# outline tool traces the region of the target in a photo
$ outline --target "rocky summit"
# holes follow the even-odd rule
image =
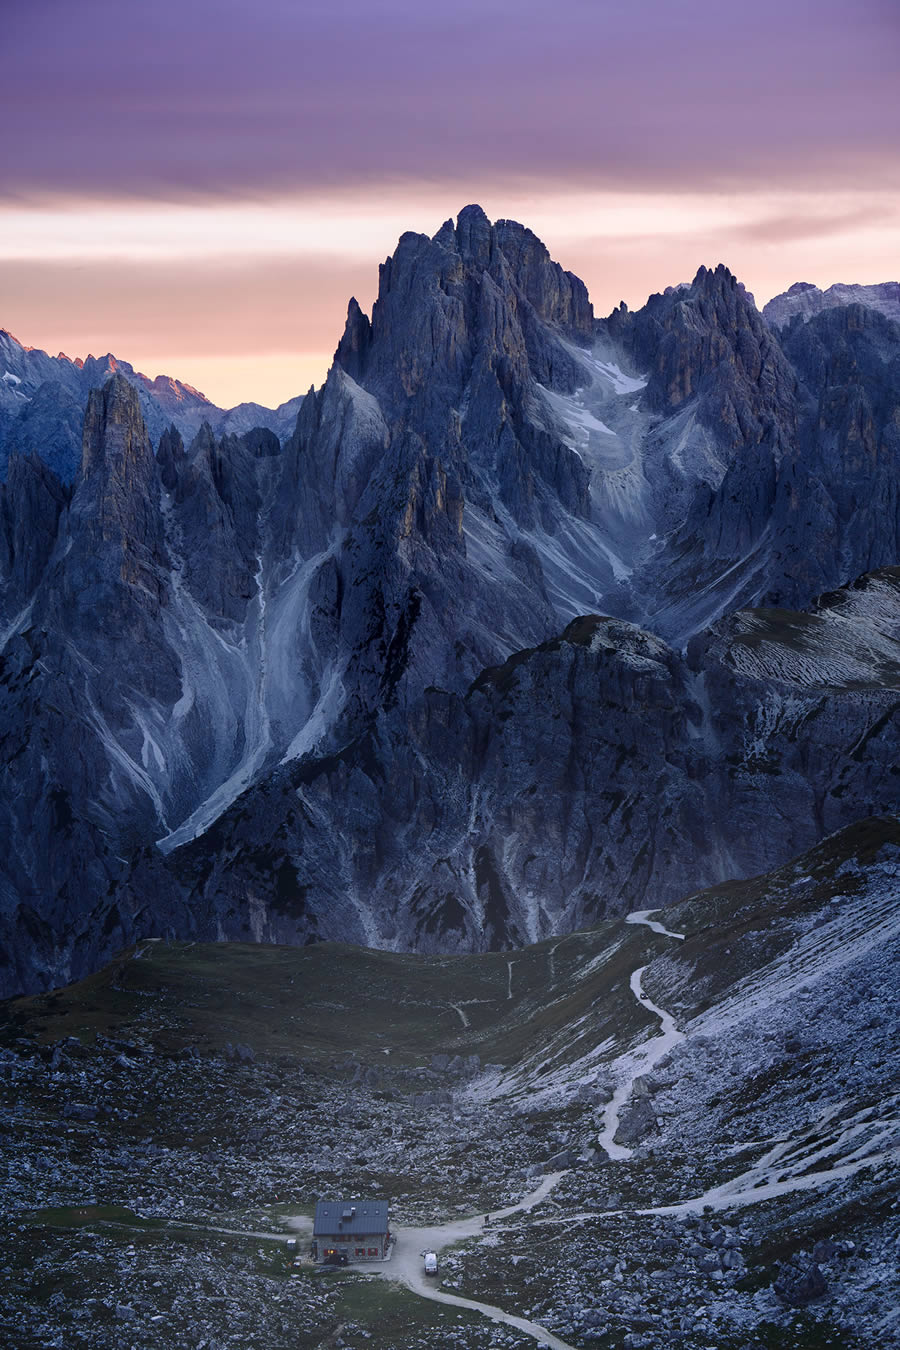
[[[0,334],[0,694],[0,1152],[7,1178],[0,1215],[0,1339],[11,1346],[409,1350],[551,1347],[555,1350],[855,1350],[899,1346],[897,1163],[900,1153],[896,1012],[900,857],[900,333],[891,288],[794,288],[762,313],[727,267],[701,267],[693,281],[598,319],[585,289],[527,228],[468,207],[431,237],[406,233],[382,268],[370,316],[352,299],[327,381],[285,410],[216,410],[188,386],[145,379],[123,363],[55,360]],[[389,1258],[324,1267],[312,1243],[316,1201],[388,1201]]]
[[[702,267],[693,282],[597,319],[583,283],[556,263],[532,231],[469,206],[431,237],[407,233],[384,264],[371,316],[352,299],[328,379],[293,408],[294,429],[226,418],[186,386],[147,381],[111,358],[91,366],[28,351],[4,334],[2,441],[9,468],[0,492],[0,838],[0,990],[10,996],[82,978],[134,940],[154,937],[303,944],[340,938],[383,950],[457,953],[517,947],[777,866],[840,829],[897,808],[896,731],[900,661],[900,329],[880,291],[806,304],[793,322],[767,321],[725,266]],[[75,424],[81,424],[78,469],[65,461]]]

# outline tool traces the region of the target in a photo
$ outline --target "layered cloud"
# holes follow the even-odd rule
[[[117,0],[37,0],[5,9],[0,78],[21,131],[5,141],[0,192],[268,193],[398,178],[462,179],[492,175],[587,180],[591,186],[674,187],[818,181],[824,172],[850,183],[880,161],[896,172],[898,16],[890,0],[764,0],[751,5],[685,0],[464,0],[438,7],[415,0],[257,0],[155,0],[154,5],[123,5]]]
[[[735,6],[704,0],[558,0],[461,0],[441,8],[400,0],[262,0],[252,8],[235,0],[158,0],[152,7],[97,0],[38,0],[5,13],[0,82],[9,112],[0,169],[0,321],[28,342],[78,353],[110,347],[134,362],[185,377],[221,402],[290,396],[323,371],[339,335],[349,293],[370,304],[377,266],[404,229],[433,230],[468,201],[479,200],[491,216],[515,216],[532,226],[564,264],[585,277],[599,313],[690,276],[699,264],[726,261],[762,299],[800,278],[820,282],[891,279],[897,270],[900,103],[896,96],[898,12],[882,0],[794,0]]]

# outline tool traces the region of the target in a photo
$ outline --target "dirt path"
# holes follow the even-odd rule
[[[646,965],[633,972],[630,978],[630,988],[636,999],[646,1008],[661,1019],[661,1033],[634,1051],[622,1056],[621,1061],[625,1069],[611,1100],[605,1107],[598,1142],[611,1160],[621,1160],[630,1157],[633,1150],[615,1142],[622,1110],[630,1098],[635,1080],[650,1070],[685,1035],[677,1029],[671,1015],[655,1005],[643,991],[642,980]],[[628,924],[648,926],[653,932],[678,940],[684,940],[686,935],[670,931],[662,924],[648,916],[659,911],[652,909],[630,912],[624,920]]]
[[[420,1296],[450,1305],[477,1310],[491,1319],[514,1327],[554,1350],[573,1350],[570,1346],[539,1325],[505,1312],[495,1306],[447,1292],[439,1287],[439,1279],[425,1277],[422,1254],[429,1249],[437,1253],[457,1242],[484,1235],[485,1215],[477,1215],[444,1225],[424,1228],[401,1227],[394,1230],[394,1245],[389,1263],[367,1268],[404,1284]],[[671,1015],[655,1005],[643,991],[641,982],[645,966],[632,973],[630,983],[631,991],[641,1004],[661,1020],[661,1032],[626,1058],[628,1068],[604,1114],[604,1125],[598,1141],[612,1159],[629,1157],[632,1151],[614,1143],[613,1137],[617,1131],[620,1111],[630,1097],[635,1079],[652,1067],[683,1035],[676,1027]],[[495,1212],[490,1216],[494,1221],[530,1211],[547,1197],[563,1173],[553,1173],[546,1176],[538,1188],[516,1205]],[[646,925],[659,934],[681,940],[685,935],[671,932],[648,916],[656,911],[634,911],[625,922]],[[508,997],[512,998],[513,962],[508,960]],[[548,954],[552,973],[554,946]]]
[[[430,1300],[480,1312],[495,1322],[506,1324],[530,1336],[540,1345],[550,1347],[554,1350],[576,1350],[570,1343],[565,1342],[540,1325],[508,1313],[492,1305],[475,1300],[451,1294],[438,1288],[425,1286],[423,1276],[422,1283],[411,1281],[404,1281],[413,1291]]]
[[[635,911],[626,916],[625,924],[642,924],[648,926],[653,932],[679,940],[685,940],[686,935],[668,930],[664,925],[648,916],[659,911],[649,909],[641,911]]]
[[[393,1229],[394,1245],[389,1261],[375,1265],[367,1263],[365,1269],[404,1284],[415,1293],[433,1301],[478,1311],[492,1320],[514,1327],[554,1350],[574,1350],[571,1346],[540,1325],[508,1313],[492,1305],[445,1291],[439,1287],[440,1277],[425,1277],[422,1253],[430,1249],[437,1253],[457,1242],[484,1235],[486,1215],[481,1214],[430,1227],[398,1227]],[[538,1188],[515,1205],[491,1212],[490,1221],[500,1220],[532,1210],[547,1197],[564,1172],[555,1172],[546,1175]]]
[[[306,1216],[292,1216],[285,1218],[290,1231],[238,1229],[178,1219],[166,1220],[167,1225],[174,1229],[183,1229],[248,1239],[271,1241],[283,1244],[298,1241],[302,1238],[311,1238],[313,1231],[313,1220]]]
[[[634,1150],[614,1142],[618,1130],[621,1112],[631,1096],[635,1080],[647,1072],[666,1055],[677,1042],[684,1039],[684,1033],[678,1030],[671,1015],[653,1003],[642,990],[642,978],[646,967],[641,967],[632,973],[630,980],[631,991],[642,1006],[660,1018],[661,1030],[659,1034],[621,1058],[625,1071],[616,1088],[612,1099],[604,1109],[602,1128],[598,1136],[598,1142],[612,1161],[629,1158]]]

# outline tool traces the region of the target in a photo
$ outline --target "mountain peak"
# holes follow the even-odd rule
[[[713,268],[700,266],[690,286],[651,296],[645,308],[635,313],[616,309],[606,321],[609,335],[625,344],[637,368],[651,371],[646,396],[647,405],[668,416],[697,396],[700,421],[724,435],[730,448],[769,441],[773,417],[788,438],[795,422],[794,391],[795,380],[788,363],[757,310],[752,296],[726,265],[719,263]]]
[[[755,308],[754,296],[724,263],[719,263],[713,268],[708,268],[702,264],[698,269],[693,281],[688,289],[693,292],[728,294],[736,294],[743,298],[751,307]],[[680,288],[671,288],[676,291]]]
[[[130,476],[131,466],[136,462],[149,458],[152,463],[152,451],[142,415],[139,398],[136,390],[122,373],[116,370],[102,387],[91,391],[84,420],[81,476],[84,480],[100,465],[115,464],[118,470]]]
[[[460,211],[455,225],[446,221],[434,237],[410,232],[402,235],[393,254],[380,266],[378,295],[369,322],[354,299],[350,302],[345,330],[336,353],[337,365],[388,404],[400,405],[429,386],[431,400],[442,399],[453,389],[450,406],[458,406],[463,391],[455,387],[466,380],[477,358],[488,364],[531,362],[533,377],[543,384],[561,380],[574,388],[575,363],[550,328],[579,343],[593,339],[593,313],[584,283],[553,261],[543,243],[529,230],[514,221],[491,223],[480,205],[468,205]]]
[[[335,354],[335,362],[354,379],[359,378],[371,338],[371,322],[362,310],[355,297],[351,297],[349,302],[344,332]]]
[[[492,243],[492,226],[486,214],[479,205],[468,205],[460,212],[457,219],[456,237],[460,253],[465,260],[482,267],[486,267],[490,264]]]
[[[478,203],[473,203],[462,208],[458,214],[457,219],[457,228],[467,226],[471,223],[486,224],[489,228],[491,223],[484,209]]]

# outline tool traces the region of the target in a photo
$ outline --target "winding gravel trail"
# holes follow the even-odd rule
[[[400,1282],[422,1297],[446,1304],[476,1310],[495,1321],[514,1327],[554,1350],[573,1350],[569,1345],[538,1324],[505,1312],[495,1306],[447,1292],[425,1277],[422,1254],[426,1250],[440,1251],[456,1242],[484,1235],[486,1215],[477,1215],[439,1226],[424,1228],[398,1228],[394,1230],[395,1243],[389,1262],[368,1268]],[[683,1036],[669,1013],[655,1005],[643,991],[642,980],[646,965],[632,972],[630,989],[641,1005],[660,1019],[661,1032],[627,1057],[627,1070],[605,1112],[599,1142],[611,1159],[628,1158],[633,1150],[614,1143],[621,1110],[631,1096],[634,1081],[653,1067]],[[549,1195],[562,1173],[549,1173],[537,1189],[519,1203],[493,1213],[490,1218],[498,1220],[531,1210]],[[685,935],[671,932],[650,916],[655,910],[631,912],[626,919],[627,923],[645,925],[663,936],[684,940]],[[508,997],[512,997],[513,961],[508,961]]]
[[[633,972],[630,981],[631,991],[643,1007],[660,1018],[661,1033],[625,1057],[626,1071],[616,1087],[612,1099],[605,1107],[598,1142],[611,1160],[628,1159],[634,1150],[615,1142],[622,1109],[631,1097],[635,1080],[648,1072],[668,1053],[675,1044],[684,1039],[684,1033],[678,1030],[671,1015],[653,1003],[643,991],[641,984],[646,965]]]
[[[575,1350],[572,1346],[538,1324],[506,1312],[495,1306],[443,1290],[424,1274],[422,1253],[430,1249],[437,1253],[454,1243],[484,1234],[487,1215],[481,1214],[432,1227],[398,1227],[393,1230],[394,1244],[389,1261],[377,1264],[367,1264],[365,1269],[401,1283],[417,1294],[433,1301],[479,1312],[492,1320],[515,1328],[553,1350]],[[531,1211],[548,1196],[564,1173],[560,1171],[547,1174],[536,1189],[516,1204],[490,1213],[492,1221]]]
[[[631,1097],[635,1080],[648,1072],[668,1053],[675,1044],[684,1038],[684,1033],[679,1031],[671,1014],[654,1004],[643,991],[642,978],[647,966],[642,966],[633,972],[630,978],[631,991],[640,1004],[660,1018],[661,1030],[657,1036],[622,1058],[625,1071],[604,1111],[598,1142],[611,1160],[628,1159],[634,1150],[614,1142],[619,1126],[621,1111]],[[683,941],[686,935],[672,932],[648,916],[658,911],[649,909],[631,912],[624,921],[628,924],[642,924],[659,934]]]
[[[659,922],[648,917],[650,915],[658,912],[658,910],[649,909],[640,911],[634,911],[625,917],[625,924],[642,924],[648,926],[653,932],[679,940],[685,940],[686,934],[673,932]]]

